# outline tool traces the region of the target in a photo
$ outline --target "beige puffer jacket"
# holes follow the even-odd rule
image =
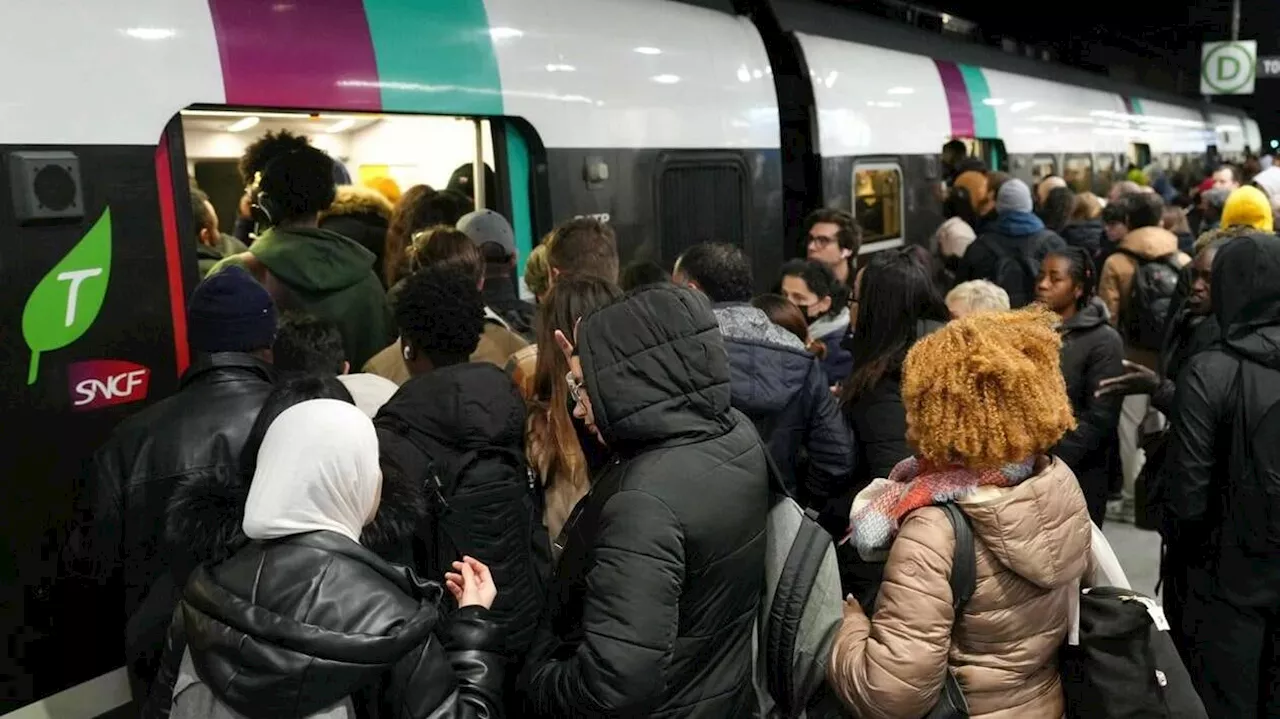
[[[957,504],[970,519],[975,538],[977,588],[954,630],[949,580],[955,543],[953,529],[941,508],[925,507],[907,516],[890,550],[874,616],[869,621],[855,601],[848,606],[830,660],[830,683],[859,717],[889,719],[922,717],[936,704],[948,664],[954,668],[974,719],[1059,719],[1065,712],[1056,654],[1067,633],[1069,604],[1090,559],[1091,525],[1084,500],[1073,473],[1060,460],[1043,461],[1034,477],[1013,488],[985,487]]]
[[[1134,258],[1118,250],[1108,256],[1099,274],[1098,295],[1106,304],[1112,325],[1118,328],[1129,301],[1138,264]],[[1190,262],[1192,258],[1178,250],[1177,236],[1161,227],[1141,227],[1130,232],[1119,242],[1119,249],[1127,251],[1149,260],[1168,255],[1175,255],[1175,265],[1181,268]],[[1158,353],[1134,347],[1126,346],[1126,358],[1154,370],[1158,368]]]

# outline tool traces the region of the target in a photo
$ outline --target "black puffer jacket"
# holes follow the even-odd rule
[[[849,488],[855,452],[853,437],[826,382],[826,375],[821,364],[793,334],[773,324],[762,310],[745,304],[719,306],[714,310],[722,331],[729,360],[732,405],[752,420],[794,496],[815,507]]]
[[[1118,452],[1118,438],[1117,431],[1122,397],[1114,395],[1094,397],[1101,380],[1123,374],[1124,343],[1118,333],[1107,321],[1105,306],[1096,299],[1060,326],[1063,342],[1061,357],[1061,369],[1078,428],[1067,433],[1053,452],[1072,469],[1083,491],[1092,519],[1099,525],[1104,518],[1108,493],[1109,473]]]
[[[1075,220],[1068,223],[1063,229],[1060,234],[1068,246],[1077,247],[1085,250],[1094,258],[1098,257],[1101,251],[1102,241],[1105,235],[1105,229],[1100,218],[1090,220]]]
[[[194,481],[223,482],[239,475],[241,450],[257,415],[273,387],[274,370],[249,354],[222,353],[199,356],[184,376],[179,392],[124,421],[95,455],[93,479],[83,494],[85,517],[66,547],[72,573],[105,585],[112,596],[88,603],[97,608],[123,609],[123,614],[105,619],[121,627],[127,618],[131,679],[150,682],[179,586],[167,577],[171,568],[187,563],[168,550],[162,538],[167,506],[177,485]]]
[[[384,487],[393,487],[399,496],[393,502],[384,497],[374,522],[365,529],[361,541],[384,556],[403,557],[423,573],[448,570],[430,566],[435,558],[433,517],[424,489],[432,461],[449,462],[472,450],[504,450],[522,464],[524,455],[525,407],[516,387],[502,370],[488,363],[464,363],[435,370],[410,380],[383,406],[375,419],[383,458]],[[546,542],[532,491],[520,494],[520,504],[503,505],[500,525],[510,528],[501,534],[502,545],[475,548],[476,558],[488,564],[500,591],[493,607],[494,619],[509,630],[508,649],[521,655],[532,639],[545,595],[544,580],[531,553],[538,539]],[[495,475],[482,473],[500,469],[493,463],[475,470],[477,479],[488,480]],[[522,470],[517,476],[497,476],[495,481],[511,479],[527,487],[527,476]]]
[[[497,716],[503,677],[500,628],[482,607],[465,608],[442,623],[438,607],[443,591],[439,584],[421,581],[410,571],[383,561],[370,551],[338,533],[320,531],[247,545],[224,563],[195,570],[186,588],[170,633],[163,666],[143,715],[148,719],[167,717],[183,651],[189,649],[196,673],[221,703],[251,719],[306,717],[351,696],[361,716],[404,719]]]
[[[1166,488],[1163,534],[1170,543],[1190,550],[1189,563],[1212,574],[1216,596],[1238,606],[1273,606],[1280,596],[1280,575],[1274,557],[1280,547],[1271,547],[1269,557],[1250,552],[1245,546],[1264,529],[1256,524],[1254,504],[1237,501],[1240,480],[1233,469],[1232,428],[1240,402],[1241,367],[1244,357],[1261,367],[1260,378],[1247,400],[1246,416],[1255,423],[1265,410],[1280,400],[1280,283],[1280,242],[1271,234],[1257,233],[1230,242],[1218,249],[1213,268],[1212,297],[1213,313],[1222,329],[1219,345],[1191,357],[1178,377],[1168,454],[1161,485]]]
[[[584,318],[577,333],[585,383],[598,427],[617,459],[602,472],[570,521],[568,539],[548,601],[551,636],[545,636],[531,659],[527,690],[539,717],[694,717],[712,719],[751,716],[756,701],[752,683],[752,628],[764,586],[765,520],[769,505],[765,450],[749,420],[730,408],[729,364],[716,320],[703,296],[672,286],[650,286]]]

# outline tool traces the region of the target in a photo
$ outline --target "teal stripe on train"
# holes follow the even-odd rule
[[[1000,137],[995,111],[993,107],[984,102],[991,98],[989,86],[982,69],[976,66],[959,63],[959,68],[963,77],[971,104],[974,121],[975,137],[992,139]]]
[[[531,170],[528,146],[518,127],[508,123],[506,135],[508,176],[510,180],[511,200],[511,220],[515,233],[518,264],[516,277],[523,277],[525,264],[533,246],[531,209],[529,199],[531,195]]]
[[[500,74],[495,50],[492,43],[484,0],[365,0],[364,5],[376,59],[383,111],[395,112],[440,113],[464,115],[502,115],[503,107]]]

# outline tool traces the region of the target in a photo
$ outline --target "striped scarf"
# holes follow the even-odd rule
[[[896,535],[903,519],[914,510],[931,505],[943,504],[964,498],[983,486],[1012,487],[1033,476],[1035,463],[1034,458],[1017,463],[1006,464],[1001,469],[971,470],[956,466],[934,467],[912,456],[895,466],[887,480],[878,480],[867,488],[861,496],[851,518],[853,543],[863,557],[873,556],[888,549]]]

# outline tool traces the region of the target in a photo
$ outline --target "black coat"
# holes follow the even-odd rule
[[[1164,506],[1163,533],[1169,543],[1182,550],[1189,565],[1213,576],[1215,598],[1237,606],[1260,606],[1272,611],[1280,602],[1280,568],[1274,557],[1279,548],[1272,548],[1270,557],[1250,553],[1244,540],[1258,535],[1263,529],[1252,522],[1253,508],[1234,501],[1239,468],[1233,467],[1232,426],[1240,409],[1239,386],[1242,357],[1261,366],[1269,381],[1261,381],[1247,399],[1246,415],[1256,422],[1265,410],[1280,400],[1280,288],[1275,279],[1280,273],[1280,245],[1272,234],[1258,233],[1230,241],[1219,249],[1214,264],[1212,298],[1214,316],[1222,330],[1219,344],[1192,357],[1178,375],[1167,461],[1163,467]]]
[[[124,421],[94,456],[92,478],[83,495],[85,517],[69,541],[67,551],[73,573],[92,578],[108,587],[103,606],[91,601],[89,605],[119,613],[105,619],[113,626],[128,626],[131,679],[149,682],[179,586],[168,577],[171,569],[191,566],[185,547],[163,542],[167,506],[176,487],[184,482],[229,482],[239,475],[242,448],[258,413],[273,387],[274,369],[254,357],[236,352],[199,356],[183,378],[179,392]]]
[[[729,367],[718,324],[703,296],[675,286],[650,286],[583,318],[578,337],[585,384],[599,429],[615,455],[570,519],[568,539],[548,599],[548,634],[536,645],[527,676],[528,695],[537,715],[548,717],[694,717],[712,719],[751,716],[756,702],[752,681],[752,633],[764,587],[765,521],[770,503],[765,450],[749,420],[730,408]]]
[[[827,384],[827,377],[821,364],[794,335],[771,323],[763,311],[748,305],[726,305],[715,310],[724,338],[729,361],[732,406],[749,417],[766,444],[792,494],[815,506],[848,490],[854,460],[855,447],[852,435]]]
[[[402,567],[387,563],[365,548],[338,533],[320,531],[249,544],[222,564],[196,569],[188,583],[171,628],[163,665],[143,715],[149,719],[167,717],[183,649],[189,649],[196,672],[221,703],[251,719],[306,717],[351,696],[362,716],[405,719],[497,716],[503,678],[501,630],[482,607],[465,608],[442,623],[438,607],[444,590],[438,583],[423,581]]]
[[[424,489],[431,459],[446,461],[470,451],[500,449],[520,458],[524,456],[525,405],[514,385],[502,369],[487,363],[465,363],[437,369],[409,381],[381,408],[375,420],[383,459],[384,487],[392,487],[399,496],[389,502],[385,496],[374,521],[363,531],[362,542],[382,555],[413,563],[417,570],[426,574],[434,557],[434,521]],[[522,654],[533,637],[545,592],[542,576],[530,576],[529,554],[490,554],[483,548],[476,548],[477,558],[489,565],[499,592],[493,607],[494,617],[510,631],[508,649]],[[537,537],[545,538],[530,494],[527,506],[502,506],[504,524],[512,528],[525,527],[522,548],[531,551]],[[425,547],[430,556],[414,554]],[[432,457],[439,450],[449,456]],[[517,480],[527,481],[523,473]]]
[[[1078,247],[1087,251],[1091,257],[1097,258],[1101,251],[1102,243],[1105,233],[1105,228],[1100,218],[1091,220],[1077,220],[1069,222],[1063,229],[1060,234],[1068,246]]]
[[[1068,432],[1053,451],[1075,474],[1084,494],[1093,520],[1100,524],[1104,518],[1109,489],[1110,473],[1114,467],[1119,447],[1117,431],[1122,397],[1115,395],[1094,397],[1101,380],[1123,374],[1124,344],[1119,334],[1107,321],[1105,309],[1099,301],[1094,301],[1079,311],[1059,328],[1063,338],[1061,353],[1061,369],[1078,428]]]

